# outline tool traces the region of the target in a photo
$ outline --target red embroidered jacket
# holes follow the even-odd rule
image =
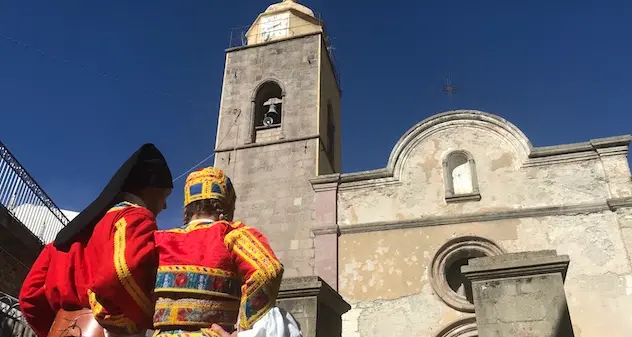
[[[97,321],[109,331],[121,333],[133,333],[143,329],[152,329],[153,306],[152,297],[157,261],[153,234],[157,227],[154,214],[145,208],[125,201],[113,207],[96,226],[86,248],[86,256],[94,262],[91,266],[91,283],[88,291],[90,306]]]
[[[89,307],[87,292],[89,281],[89,271],[84,254],[85,240],[73,243],[67,252],[58,251],[51,243],[46,245],[32,266],[23,283],[19,296],[19,304],[24,317],[38,337],[46,337],[52,325],[56,314],[60,309],[75,310]]]
[[[159,257],[159,264],[156,282],[155,292],[158,297],[154,317],[154,327],[157,331],[157,337],[177,336],[185,329],[191,337],[191,332],[197,328],[203,335],[213,323],[223,325],[227,330],[232,329],[239,315],[239,321],[241,329],[250,329],[254,323],[272,308],[275,304],[284,268],[273,252],[265,237],[258,231],[239,222],[196,220],[181,228],[155,232],[154,236]]]
[[[26,320],[39,337],[46,337],[56,314],[60,309],[71,310],[91,308],[100,324],[112,331],[134,332],[141,328],[151,328],[151,319],[153,312],[153,307],[150,301],[157,264],[153,241],[153,232],[157,229],[154,215],[149,210],[130,203],[121,203],[109,210],[96,226],[90,237],[81,238],[71,246],[68,252],[59,251],[51,244],[46,245],[25,279],[19,297],[20,306]]]

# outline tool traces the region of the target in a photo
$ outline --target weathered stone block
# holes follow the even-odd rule
[[[569,262],[567,255],[558,256],[554,250],[533,252],[524,252],[472,259],[467,266],[462,267],[463,275],[471,281],[478,328],[478,337],[574,337],[563,284]]]
[[[41,241],[8,212],[4,207],[0,206],[0,291],[15,297],[17,297],[21,286],[24,279],[43,247]]]
[[[342,315],[351,309],[350,305],[332,288],[319,277],[299,277],[295,278],[284,279],[279,294],[277,305],[291,313],[297,320],[305,337],[332,337],[341,336],[342,332]]]

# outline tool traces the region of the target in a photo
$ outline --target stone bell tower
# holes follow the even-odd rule
[[[217,133],[215,165],[225,170],[233,180],[238,197],[235,218],[261,230],[268,238],[285,267],[285,277],[318,276],[315,270],[314,241],[312,231],[316,223],[314,192],[309,180],[319,175],[337,173],[341,167],[340,144],[340,89],[335,67],[329,52],[324,24],[310,9],[293,1],[287,0],[270,6],[257,17],[249,29],[240,35],[240,46],[229,48],[226,52],[226,61]]]

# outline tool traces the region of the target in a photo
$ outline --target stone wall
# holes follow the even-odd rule
[[[321,35],[315,34],[272,43],[239,48],[228,50],[226,54],[226,62],[218,122],[217,142],[216,149],[229,149],[249,143],[250,125],[253,110],[252,103],[255,94],[260,85],[270,80],[276,81],[284,91],[283,104],[282,128],[285,139],[294,139],[318,134],[318,96],[319,62]]]
[[[314,187],[338,182],[337,228],[339,232],[338,289],[353,308],[345,318],[345,337],[393,335],[458,336],[445,333],[459,320],[472,329],[473,305],[456,305],[438,294],[431,279],[434,257],[444,244],[463,236],[473,236],[491,240],[492,251],[516,252],[552,249],[570,256],[571,263],[565,285],[576,336],[597,336],[607,329],[612,337],[632,335],[632,325],[627,318],[632,311],[632,272],[628,252],[632,250],[632,181],[626,157],[631,136],[615,137],[574,144],[535,148],[518,128],[499,117],[481,112],[465,110],[436,115],[411,128],[396,145],[384,169],[320,178]],[[466,151],[474,161],[477,195],[454,202],[446,197],[445,158],[454,151]],[[317,251],[317,257],[328,253]]]
[[[322,35],[316,34],[261,45],[231,50],[227,52],[226,66],[219,120],[215,162],[215,166],[225,169],[234,183],[238,198],[235,218],[263,231],[285,267],[285,277],[314,275],[314,245],[311,231],[315,222],[314,193],[308,179],[317,175],[317,154],[319,150],[318,116],[319,62]],[[273,80],[280,84],[284,92],[282,124],[279,132],[272,138],[252,140],[249,136],[251,131],[252,101],[258,86],[268,80]]]
[[[37,257],[43,246],[39,240],[25,227],[21,223],[11,216],[5,208],[0,205],[0,292],[6,293],[17,298],[22,283],[28,272],[30,267]]]
[[[513,252],[555,249],[560,253],[569,255],[571,260],[565,287],[576,337],[597,336],[607,330],[612,337],[624,337],[632,334],[632,324],[627,317],[632,313],[632,273],[620,229],[613,212],[605,211],[597,213],[560,216],[551,216],[393,230],[378,232],[343,234],[340,238],[340,282],[339,291],[352,306],[352,310],[344,316],[344,337],[394,335],[406,335],[433,336],[445,326],[458,319],[472,315],[451,308],[439,298],[433,289],[429,275],[433,256],[443,244],[456,237],[474,235],[490,239],[508,252]]]

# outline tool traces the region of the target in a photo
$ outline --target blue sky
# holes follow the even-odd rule
[[[632,116],[628,102],[632,88],[632,44],[628,43],[632,25],[632,1],[463,1],[408,1],[308,0],[301,2],[323,16],[335,50],[343,85],[343,171],[348,172],[384,167],[394,143],[411,126],[430,115],[455,108],[477,109],[497,114],[516,124],[536,146],[575,142],[632,132]],[[249,25],[271,2],[238,0],[136,1],[111,0],[106,2],[5,0],[0,3],[0,110],[3,141],[61,208],[80,210],[94,198],[121,162],[143,142],[153,142],[165,153],[175,177],[213,152],[225,54],[232,28]],[[169,200],[170,207],[160,218],[162,227],[174,227],[180,217],[182,180]],[[451,101],[437,92],[447,73],[462,89]]]

